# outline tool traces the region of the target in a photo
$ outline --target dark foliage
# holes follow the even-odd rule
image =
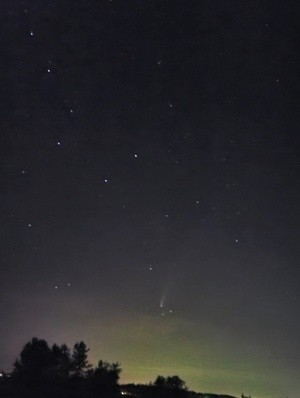
[[[174,390],[186,390],[187,388],[184,381],[177,376],[169,376],[166,378],[162,376],[158,376],[154,383],[155,386],[159,388],[162,388]]]
[[[15,361],[12,374],[6,377],[2,377],[0,384],[0,396],[4,398],[83,398],[92,398],[101,397],[104,393],[107,398],[119,396],[118,382],[121,370],[119,363],[112,363],[112,364],[100,360],[96,368],[92,368],[88,361],[88,348],[85,343],[81,341],[75,344],[71,354],[70,350],[65,344],[60,346],[54,344],[51,349],[46,341],[38,338],[33,338],[30,342],[26,343],[21,352],[19,358]]]
[[[91,368],[91,366],[88,361],[88,352],[89,350],[86,345],[83,341],[74,344],[73,353],[71,363],[71,367],[72,373],[74,377],[85,377],[88,375],[89,371]]]
[[[154,382],[147,385],[134,385],[134,384],[119,386],[118,382],[120,377],[121,368],[119,363],[111,363],[100,360],[94,369],[88,360],[89,349],[82,340],[74,345],[72,353],[65,344],[59,346],[55,344],[50,348],[47,341],[33,337],[30,342],[26,343],[21,352],[19,358],[15,361],[13,371],[11,375],[2,372],[0,380],[0,398],[7,398],[120,398],[124,396],[130,398],[235,398],[230,396],[198,393],[189,391],[184,381],[179,376],[158,376]],[[243,395],[242,398],[249,398]]]

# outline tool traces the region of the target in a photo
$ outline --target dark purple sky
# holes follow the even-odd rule
[[[158,375],[179,374],[191,389],[237,395],[248,393],[257,398],[295,397],[300,390],[299,295],[299,155],[296,139],[299,122],[296,109],[300,81],[296,71],[298,52],[294,1],[184,1],[170,0],[10,1],[0,4],[1,56],[1,133],[0,137],[1,165],[1,213],[0,368],[10,369],[23,344],[33,336],[70,345],[83,338],[91,349],[90,360],[95,363],[99,359],[122,362],[122,382],[148,382]]]

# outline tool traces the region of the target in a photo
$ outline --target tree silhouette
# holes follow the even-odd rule
[[[64,344],[60,346],[55,344],[50,348],[46,341],[35,337],[22,348],[19,358],[15,362],[12,377],[5,377],[4,372],[0,373],[0,397],[7,398],[97,398],[101,397],[112,398],[119,398],[123,395],[140,398],[192,398],[203,397],[207,395],[188,390],[186,384],[179,376],[175,375],[166,377],[159,375],[153,384],[145,385],[129,385],[119,386],[118,382],[120,377],[121,369],[120,364],[116,362],[111,363],[100,360],[94,369],[88,360],[89,347],[82,341],[75,343],[73,350],[71,355],[69,348]],[[207,394],[211,398],[234,398],[227,395]],[[243,394],[240,398],[252,398]]]
[[[187,388],[185,382],[179,377],[175,375],[173,376],[168,376],[166,379],[165,387],[176,390],[186,390]]]
[[[61,378],[65,379],[68,378],[72,363],[71,364],[71,359],[70,352],[69,348],[64,344],[60,346],[59,346],[55,344],[52,347],[52,365],[53,369],[52,370],[54,375]]]
[[[161,388],[165,387],[166,383],[166,378],[160,375],[159,375],[154,382],[154,386],[159,387],[157,388]]]
[[[153,385],[159,388],[164,388],[176,390],[186,390],[187,388],[185,383],[182,379],[175,375],[173,376],[164,377],[159,375],[156,379]]]
[[[100,360],[97,367],[95,368],[94,373],[94,379],[100,384],[104,386],[116,386],[118,382],[120,376],[121,370],[120,364],[118,363],[113,363],[111,364],[107,362]]]
[[[30,342],[26,343],[20,354],[20,358],[15,361],[14,365],[13,376],[16,377],[30,379],[39,379],[44,378],[48,376],[51,370],[52,362],[52,358],[51,351],[46,341],[41,339],[36,338],[32,338]]]
[[[71,368],[73,375],[73,376],[80,377],[86,377],[88,374],[89,369],[90,371],[91,366],[88,361],[88,357],[87,354],[89,351],[89,349],[83,341],[79,341],[81,342],[75,343],[73,350],[71,364]]]

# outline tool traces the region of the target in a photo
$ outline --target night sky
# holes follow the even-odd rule
[[[159,375],[179,375],[192,390],[237,395],[243,392],[258,398],[299,397],[300,383],[299,253],[300,197],[297,147],[299,79],[296,68],[299,46],[295,1],[175,0],[6,0],[0,6],[1,55],[0,212],[1,253],[0,284],[0,368],[9,371],[22,346],[33,336],[72,346],[76,341],[84,340],[90,348],[90,359],[94,364],[100,359],[120,362],[123,370],[121,382],[151,382]]]

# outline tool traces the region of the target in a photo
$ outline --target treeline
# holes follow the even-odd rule
[[[8,374],[2,373],[0,388],[0,397],[11,398],[51,398],[91,398],[103,396],[110,397],[119,396],[119,387],[118,382],[121,371],[120,363],[110,363],[100,360],[95,368],[88,362],[88,352],[89,350],[83,341],[76,343],[71,351],[66,344],[60,345],[54,344],[51,348],[46,341],[38,338],[33,338],[30,342],[26,343],[14,364],[12,373]]]
[[[140,385],[130,384],[119,386],[119,381],[121,370],[120,364],[116,362],[111,363],[100,360],[96,366],[92,366],[87,359],[89,350],[83,341],[77,342],[71,351],[66,344],[49,346],[45,340],[34,338],[25,345],[13,366],[13,370],[11,374],[0,373],[0,398],[7,398],[120,398],[125,396],[135,398],[234,398],[234,397],[211,394],[203,394],[189,391],[184,381],[179,376],[158,376],[154,382],[147,385]],[[243,395],[242,398],[249,398]]]

